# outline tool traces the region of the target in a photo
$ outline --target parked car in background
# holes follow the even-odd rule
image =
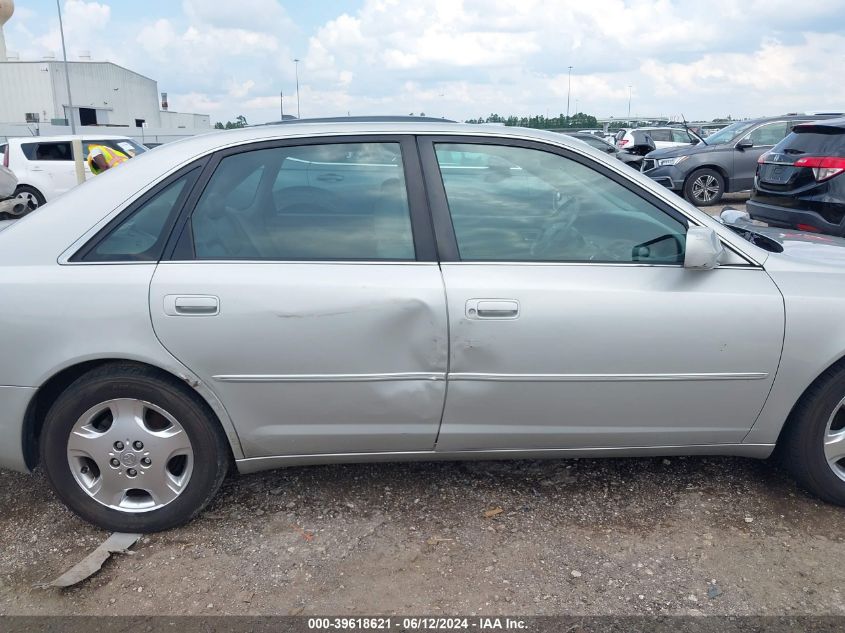
[[[639,170],[642,161],[642,157],[635,154],[620,150],[613,144],[594,134],[582,132],[575,132],[573,133],[566,133],[566,135],[579,140],[605,153],[611,155],[634,168]]]
[[[845,117],[795,125],[791,134],[759,158],[752,197],[746,205],[751,217],[777,227],[795,228],[845,237],[845,148]]]
[[[0,467],[29,471],[40,462],[54,491],[76,514],[106,529],[128,532],[158,531],[190,520],[211,500],[232,465],[244,473],[289,465],[399,460],[726,454],[765,458],[779,445],[802,485],[829,502],[845,505],[845,240],[819,235],[809,249],[806,239],[753,239],[678,200],[666,189],[608,156],[562,134],[516,128],[415,122],[297,123],[203,135],[155,149],[0,230]],[[728,315],[743,327],[713,327]]]
[[[147,148],[128,137],[93,134],[74,137],[70,136],[10,138],[0,149],[3,155],[3,165],[13,171],[18,180],[18,185],[14,195],[25,203],[24,213],[28,213],[49,201],[65,193],[77,185],[77,180],[72,149],[72,141],[76,138],[81,138],[83,150],[83,160],[87,161],[90,145],[103,145],[132,156],[145,152]],[[86,161],[85,168],[86,178],[92,175]]]
[[[665,126],[665,127],[622,128],[615,135],[616,147],[625,150],[636,144],[635,133],[644,133],[651,137],[656,149],[680,147],[687,147],[699,143],[702,139],[690,130],[680,127]]]
[[[703,140],[699,145],[682,148],[658,149],[645,157],[642,168],[643,173],[682,196],[695,205],[702,206],[718,204],[724,193],[750,190],[753,184],[759,157],[786,137],[795,125],[812,121],[816,118],[808,115],[787,115],[735,122]]]
[[[17,179],[12,171],[5,167],[0,166],[0,221],[6,220],[15,217],[21,213],[23,208],[23,204],[18,199],[13,196],[17,187]]]

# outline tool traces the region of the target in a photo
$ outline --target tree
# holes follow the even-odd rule
[[[217,129],[237,129],[247,127],[248,123],[246,118],[242,115],[237,115],[235,122],[229,121],[224,124],[220,122],[215,123],[214,128]]]
[[[503,117],[493,112],[488,117],[480,117],[467,120],[466,123],[474,124],[493,123],[503,124],[507,126],[517,126],[538,129],[553,129],[598,127],[598,120],[593,116],[580,112],[568,118],[562,113],[554,117],[548,117],[541,115],[536,115],[525,117],[518,117],[514,115]]]

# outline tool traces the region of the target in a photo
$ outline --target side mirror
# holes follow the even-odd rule
[[[684,262],[684,268],[696,270],[710,270],[717,267],[724,250],[718,235],[711,227],[689,227],[686,236],[686,246]]]
[[[742,140],[737,143],[736,148],[743,150],[752,148],[754,145],[752,140],[748,138]]]
[[[742,224],[751,222],[751,217],[746,211],[742,211],[729,207],[725,207],[722,211],[717,219],[723,224],[730,225]]]

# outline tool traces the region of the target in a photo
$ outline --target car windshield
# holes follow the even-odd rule
[[[747,122],[743,121],[734,123],[711,135],[706,138],[706,143],[709,145],[715,145],[729,143],[752,127],[756,122]]]

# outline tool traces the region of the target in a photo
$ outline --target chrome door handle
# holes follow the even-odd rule
[[[166,315],[173,316],[214,316],[219,314],[220,306],[219,298],[215,296],[201,295],[166,295],[164,298],[164,311]]]
[[[466,302],[466,316],[470,319],[515,319],[519,317],[520,310],[520,306],[518,301],[510,299],[473,299]]]
[[[324,182],[339,182],[345,179],[342,175],[332,173],[326,173],[316,177],[316,180]]]

